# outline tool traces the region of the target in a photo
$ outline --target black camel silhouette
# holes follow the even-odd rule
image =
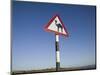
[[[57,25],[57,20],[55,20],[55,23],[58,29],[58,33],[59,32],[59,28],[61,28],[61,32],[63,32],[63,28],[61,24],[59,22]]]

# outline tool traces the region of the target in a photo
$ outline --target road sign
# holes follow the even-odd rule
[[[56,56],[56,71],[60,71],[60,55],[59,42],[59,37],[60,33],[62,35],[68,36],[68,33],[61,19],[58,15],[55,15],[49,22],[45,27],[46,32],[47,31],[54,32],[55,34],[55,42]]]
[[[68,33],[60,17],[58,16],[60,15],[56,15],[52,18],[51,19],[45,27],[45,30],[48,31],[53,32],[59,35],[61,34],[62,35],[68,36]]]

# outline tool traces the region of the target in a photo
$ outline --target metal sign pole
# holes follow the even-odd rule
[[[56,54],[56,71],[59,71],[60,67],[60,55],[59,42],[59,35],[55,34],[56,39],[55,37],[56,42],[55,40],[55,42]]]

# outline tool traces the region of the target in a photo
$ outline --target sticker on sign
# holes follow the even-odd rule
[[[60,17],[58,16],[60,15],[56,15],[52,18],[51,19],[45,27],[45,30],[48,31],[53,32],[59,35],[61,34],[62,35],[68,36],[68,33]]]

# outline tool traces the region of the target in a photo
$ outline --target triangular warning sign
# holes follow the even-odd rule
[[[45,27],[46,32],[47,31],[54,32],[59,35],[61,34],[62,35],[68,36],[68,33],[60,17],[58,16],[60,15],[57,15],[53,17]]]

